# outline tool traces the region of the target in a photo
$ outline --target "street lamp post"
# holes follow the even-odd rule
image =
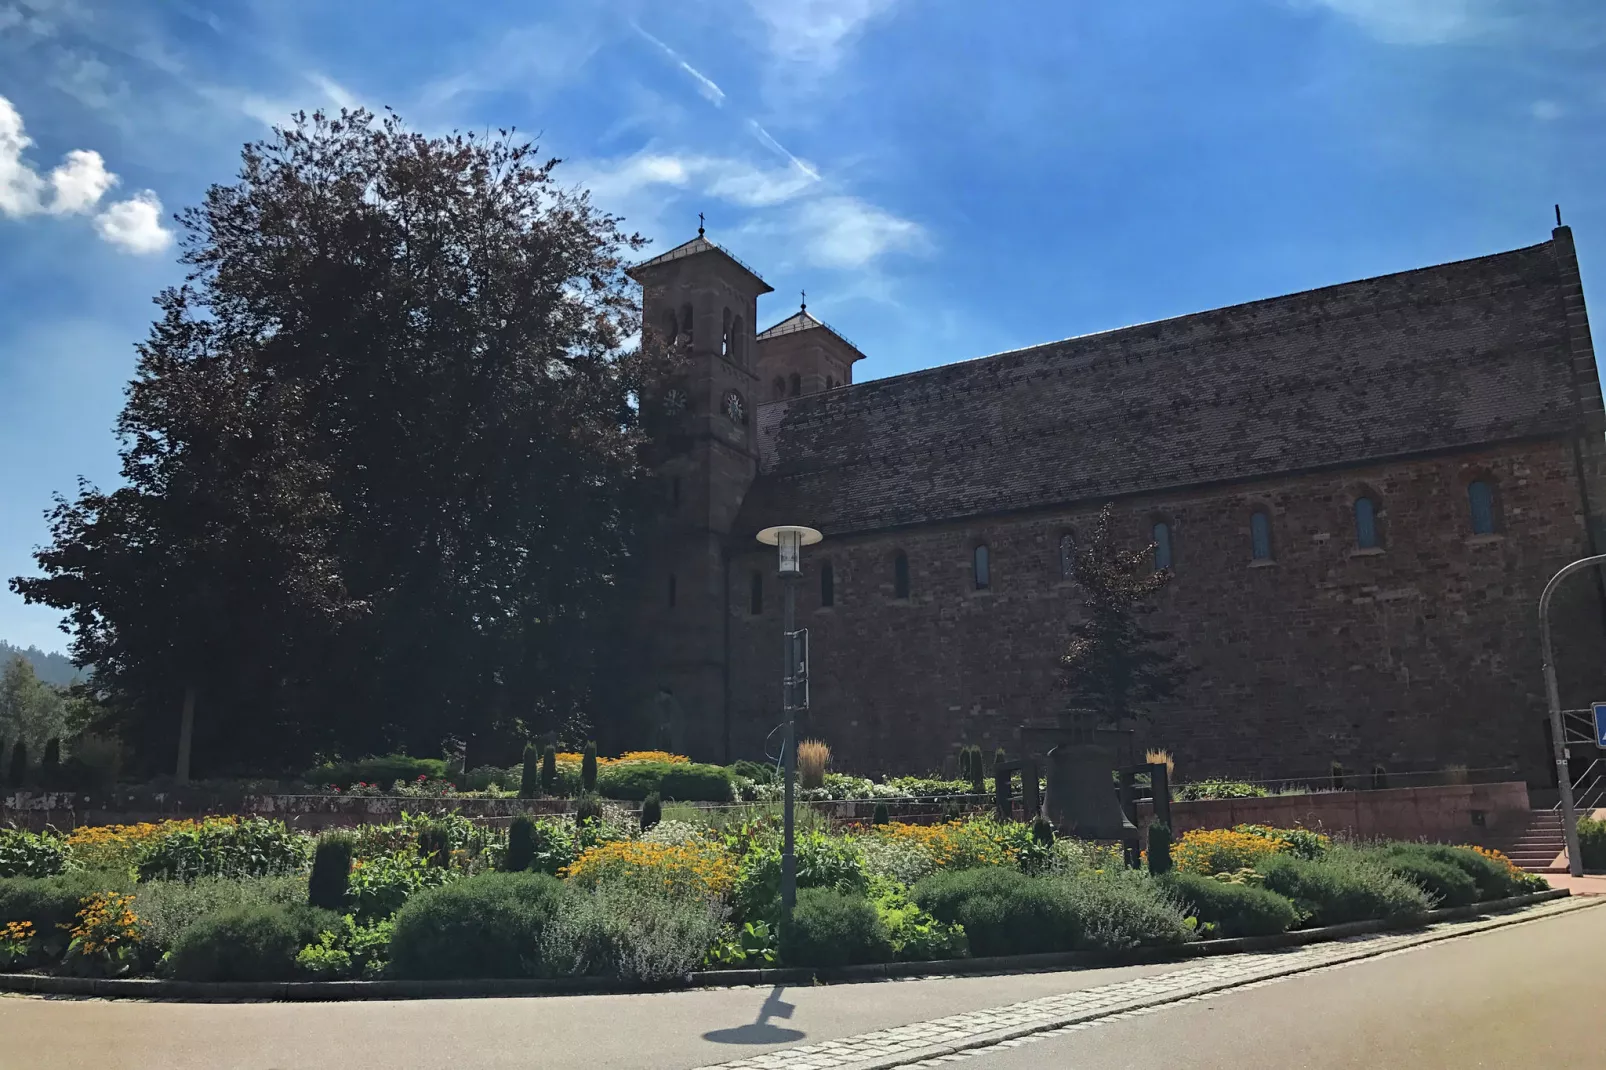
[[[819,543],[823,536],[815,529],[792,525],[764,528],[756,537],[763,544],[776,546],[778,551],[778,570],[783,589],[783,673],[782,688],[784,723],[783,749],[784,771],[783,835],[781,890],[783,927],[789,927],[796,899],[795,815],[795,715],[806,703],[806,691],[801,689],[800,671],[805,669],[798,657],[799,642],[795,627],[795,584],[801,573],[801,547]]]
[[[1539,604],[1543,664],[1552,734],[1553,757],[1556,764],[1564,833],[1570,876],[1581,876],[1583,871],[1569,766],[1570,753],[1566,740],[1552,653],[1549,617],[1549,605],[1555,590],[1561,581],[1574,572],[1594,564],[1606,565],[1606,555],[1597,555],[1574,561],[1555,574],[1543,590]]]

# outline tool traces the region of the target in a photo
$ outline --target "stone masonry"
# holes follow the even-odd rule
[[[845,769],[899,772],[939,767],[962,742],[1016,750],[1015,726],[1059,709],[1056,663],[1079,598],[1060,572],[1061,538],[1085,531],[1104,502],[1115,502],[1122,536],[1141,547],[1160,522],[1172,533],[1174,575],[1152,622],[1173,635],[1192,673],[1179,698],[1152,711],[1138,742],[1171,749],[1183,775],[1307,776],[1337,761],[1356,771],[1513,767],[1534,784],[1550,783],[1535,609],[1542,585],[1561,566],[1606,544],[1606,428],[1571,232],[1559,227],[1549,242],[1521,250],[1129,328],[839,388],[859,351],[805,312],[778,335],[718,344],[735,358],[690,344],[691,403],[663,423],[660,471],[682,482],[665,522],[678,535],[643,587],[653,686],[675,695],[685,746],[708,758],[758,756],[779,717],[780,594],[773,555],[752,537],[771,523],[817,526],[827,541],[809,550],[797,591],[798,623],[811,629],[813,701],[805,731],[828,741]],[[638,267],[649,328],[690,296],[700,323],[720,324],[720,303],[736,300],[747,324],[763,281],[703,237]],[[1566,588],[1555,606],[1563,703],[1572,707],[1606,697],[1606,593],[1593,573]],[[1493,532],[1474,532],[1468,486],[1476,480],[1493,490]],[[1363,496],[1377,504],[1377,546],[1358,546],[1355,502]],[[1251,515],[1268,517],[1271,556],[1252,560]],[[808,358],[800,396],[768,400]],[[987,547],[989,584],[976,588],[976,547]],[[907,559],[908,597],[893,589],[897,555]],[[740,391],[739,421],[727,409],[731,390]]]

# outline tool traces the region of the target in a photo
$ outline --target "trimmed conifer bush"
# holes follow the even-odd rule
[[[507,848],[503,858],[502,870],[509,872],[522,872],[530,868],[534,860],[536,847],[535,836],[535,822],[528,814],[518,814],[510,821]]]
[[[582,758],[581,769],[581,788],[583,793],[595,793],[597,785],[598,770],[597,755],[597,748],[594,741],[589,741],[585,746]]]
[[[551,796],[556,794],[557,781],[556,748],[552,745],[547,745],[543,751],[540,778],[541,791],[543,795]]]
[[[1151,875],[1158,876],[1169,872],[1172,868],[1171,848],[1172,836],[1169,826],[1160,822],[1154,822],[1148,828],[1148,865]]]
[[[886,801],[878,801],[874,808],[872,816],[872,825],[885,825],[890,823],[890,811]]]
[[[958,752],[958,778],[964,780],[969,780],[971,776],[971,749],[969,745],[963,745]]]
[[[583,794],[576,800],[575,809],[575,819],[577,826],[593,821],[600,821],[603,816],[601,801],[596,794]]]
[[[348,890],[352,859],[356,845],[356,838],[351,832],[327,832],[319,837],[315,851],[308,887],[308,902],[312,907],[339,912],[344,910]]]
[[[519,798],[535,798],[540,792],[540,771],[541,753],[534,744],[527,744],[524,749],[519,792]]]
[[[1033,820],[1031,826],[1031,834],[1034,841],[1045,849],[1052,847],[1055,837],[1053,825],[1044,815],[1038,814]]]
[[[22,787],[26,779],[28,768],[26,742],[20,737],[13,746],[9,771],[8,782],[13,786]]]
[[[640,815],[640,827],[643,832],[648,831],[660,823],[662,819],[662,808],[660,796],[656,792],[648,795],[643,803]]]
[[[447,828],[443,823],[431,821],[420,829],[418,836],[418,848],[420,854],[429,864],[445,868],[450,862],[450,841]]]

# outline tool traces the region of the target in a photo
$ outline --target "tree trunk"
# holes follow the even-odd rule
[[[179,784],[188,784],[190,777],[191,755],[194,720],[194,714],[197,692],[195,685],[191,684],[185,687],[182,708],[177,760],[176,779]]]

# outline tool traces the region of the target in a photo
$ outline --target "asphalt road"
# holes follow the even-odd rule
[[[956,1065],[969,1070],[1084,1070],[1244,1070],[1263,1067],[1281,1070],[1465,1070],[1540,1066],[1546,1070],[1601,1070],[1606,1067],[1606,1017],[1602,1013],[1606,992],[1606,908],[1597,908],[1471,936],[1171,1006],[1006,1048],[982,1049]]]
[[[957,1013],[1170,972],[1178,964],[1018,976],[957,978],[779,989],[740,988],[639,995],[296,1004],[276,1003],[194,1004],[0,997],[0,1070],[445,1070],[528,1070],[532,1067],[596,1070],[681,1070]]]

